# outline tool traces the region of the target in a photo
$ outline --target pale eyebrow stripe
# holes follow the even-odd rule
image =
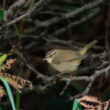
[[[57,54],[56,53],[56,51],[54,50],[49,51],[46,55],[46,56],[51,55]]]
[[[55,52],[57,51],[52,50],[54,51],[50,53],[51,56],[57,53]]]

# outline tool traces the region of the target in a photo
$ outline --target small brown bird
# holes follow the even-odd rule
[[[78,67],[83,59],[88,49],[90,48],[98,42],[95,40],[93,41],[82,48],[81,50],[77,51],[72,50],[68,50],[54,49],[48,52],[47,53],[44,59],[45,60],[56,70],[62,73],[68,73],[76,71]]]

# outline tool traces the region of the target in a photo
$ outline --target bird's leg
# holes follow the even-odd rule
[[[71,72],[69,76],[69,78],[73,78],[73,73]]]
[[[74,77],[73,76],[72,73],[69,77],[70,78]]]
[[[63,71],[65,72],[61,72],[59,75],[61,78],[63,74],[64,76],[64,74],[69,72],[68,71]],[[73,73],[70,72],[69,77],[69,78],[73,78]]]

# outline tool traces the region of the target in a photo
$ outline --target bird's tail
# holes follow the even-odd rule
[[[91,42],[82,48],[79,52],[81,55],[85,55],[88,49],[90,48],[97,43],[97,40],[95,40]]]

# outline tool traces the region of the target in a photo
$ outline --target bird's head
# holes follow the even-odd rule
[[[46,60],[48,63],[52,63],[52,62],[56,55],[57,51],[55,48],[54,50],[52,50],[48,52],[47,53],[44,59],[42,60]]]

